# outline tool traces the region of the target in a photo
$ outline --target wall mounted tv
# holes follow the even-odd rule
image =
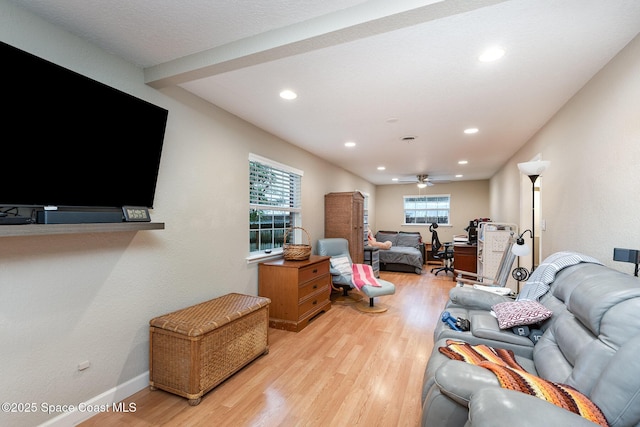
[[[6,44],[2,43],[0,47],[1,68],[0,72],[1,82],[12,89],[3,91],[4,112],[2,116],[3,136],[1,146],[2,184],[0,188],[0,207],[28,207],[51,206],[81,208],[120,208],[125,205],[153,207],[154,198],[168,111],[157,106]]]

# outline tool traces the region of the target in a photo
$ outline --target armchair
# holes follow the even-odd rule
[[[351,297],[348,293],[353,288],[358,289],[353,285],[352,276],[352,261],[349,254],[348,240],[341,238],[327,238],[318,240],[317,249],[317,255],[330,256],[331,260],[330,272],[332,277],[332,288],[343,292],[343,297]],[[386,295],[391,295],[395,293],[395,285],[385,280],[377,279],[379,286],[364,285],[358,290],[370,299],[367,303],[355,306],[361,311],[375,313],[387,311],[387,307],[374,304],[374,298]]]
[[[332,280],[332,288],[337,291],[342,291],[344,297],[349,297],[348,293],[353,287],[351,274],[351,266],[352,262],[349,251],[347,239],[339,238],[318,239],[317,250],[317,254],[323,256],[329,256],[332,258],[330,266],[330,272]],[[336,264],[336,259],[346,257],[348,261],[348,270],[339,268],[340,266]]]

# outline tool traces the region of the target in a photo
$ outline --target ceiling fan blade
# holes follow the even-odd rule
[[[452,180],[440,179],[434,179],[430,178],[427,174],[420,174],[413,178],[409,178],[405,177],[400,179],[395,182],[400,183],[413,183],[418,184],[423,183],[429,186],[433,186],[437,184],[443,184],[450,183]]]

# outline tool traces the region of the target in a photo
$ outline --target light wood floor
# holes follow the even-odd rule
[[[317,318],[299,333],[269,329],[270,352],[256,360],[204,396],[199,406],[189,406],[187,400],[163,391],[143,390],[124,400],[125,404],[135,403],[136,411],[127,413],[102,413],[81,424],[85,427],[124,426],[260,426],[264,427],[281,426],[319,427],[334,426],[417,426],[421,412],[420,397],[424,369],[433,346],[432,331],[448,295],[449,289],[455,285],[450,276],[433,276],[426,267],[422,274],[381,272],[381,277],[396,284],[396,295],[378,298],[376,302],[390,307],[386,313],[371,314],[358,311],[350,304],[335,302],[330,310]]]

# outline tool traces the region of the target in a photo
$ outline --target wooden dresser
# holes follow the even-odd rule
[[[341,192],[329,193],[325,195],[325,238],[346,238],[349,242],[349,252],[353,263],[363,264],[364,255],[364,244],[366,237],[364,226],[364,197],[359,191],[353,192]]]
[[[324,256],[311,255],[308,260],[300,261],[287,261],[282,259],[266,262],[259,264],[259,296],[270,298],[269,319],[269,326],[273,328],[299,332],[307,326],[310,320],[320,313],[329,310],[331,306],[330,296],[331,288],[331,277],[329,271],[330,257]]]

